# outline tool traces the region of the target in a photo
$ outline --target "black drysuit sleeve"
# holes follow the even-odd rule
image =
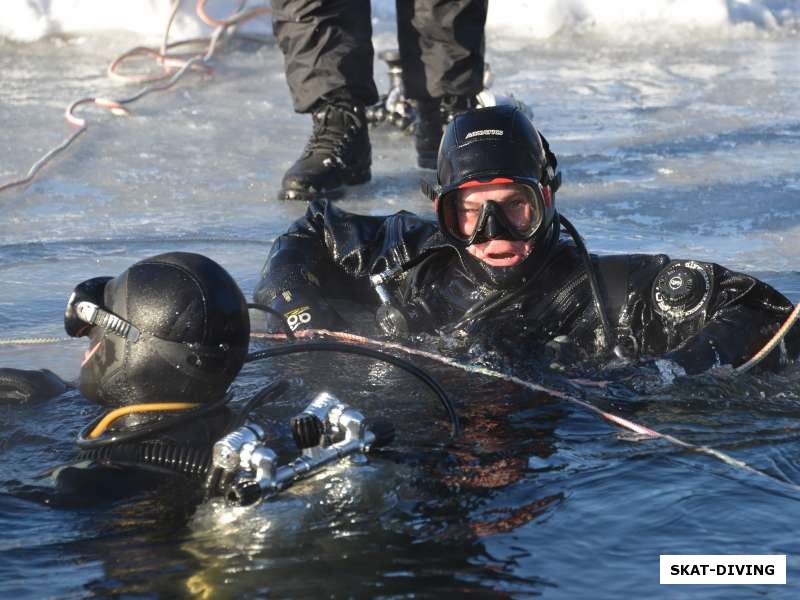
[[[689,374],[699,373],[716,365],[739,366],[751,358],[768,342],[790,314],[793,307],[790,301],[769,285],[751,276],[730,271],[714,264],[716,287],[704,326],[664,357],[679,363]],[[796,357],[800,349],[800,327],[794,326],[785,339],[785,350],[789,357]],[[778,346],[760,365],[765,368],[776,369],[779,365],[782,350]]]
[[[60,379],[57,375],[47,369],[39,370],[24,370],[9,368],[0,368],[0,401],[33,402],[45,401],[60,395],[69,388],[69,384]]]
[[[329,299],[343,299],[366,305],[378,305],[377,296],[369,284],[368,275],[409,259],[411,253],[435,231],[435,225],[410,213],[402,212],[388,216],[369,216],[353,214],[340,209],[326,200],[310,202],[305,216],[297,220],[286,233],[276,239],[262,271],[262,278],[254,294],[255,302],[269,305],[287,316],[294,325],[315,328],[342,325],[328,304]]]

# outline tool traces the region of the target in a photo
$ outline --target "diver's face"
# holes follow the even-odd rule
[[[521,193],[519,184],[501,183],[474,187],[458,190],[460,206],[464,207],[464,211],[459,211],[459,226],[463,232],[468,232],[470,225],[470,219],[476,219],[482,205],[488,200],[493,200],[502,207],[509,207],[503,212],[510,217],[524,208],[516,209],[516,205],[523,206],[518,197]],[[486,242],[472,244],[466,247],[467,252],[474,257],[492,267],[512,267],[522,262],[532,250],[534,246],[533,240],[520,241],[516,240],[493,239]],[[520,214],[518,218],[523,219],[527,216]]]

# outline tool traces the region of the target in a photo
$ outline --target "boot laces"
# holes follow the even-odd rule
[[[343,145],[351,137],[350,132],[362,125],[356,115],[346,108],[331,104],[312,114],[313,124],[313,131],[305,150],[309,154],[316,152],[337,156]],[[331,121],[333,119],[341,120],[341,122]]]

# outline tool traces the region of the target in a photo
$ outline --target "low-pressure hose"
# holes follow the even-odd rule
[[[450,421],[451,429],[450,435],[451,439],[457,438],[461,432],[460,422],[455,408],[446,393],[435,379],[412,363],[398,357],[370,348],[338,342],[305,342],[279,346],[249,353],[244,362],[252,362],[278,356],[319,351],[337,352],[362,355],[388,363],[404,370],[418,379],[433,391],[447,412]]]
[[[270,384],[248,400],[237,413],[235,418],[228,427],[226,433],[228,433],[242,426],[251,412],[262,405],[266,401],[275,399],[285,393],[289,386],[288,380],[280,379]]]
[[[596,270],[586,247],[580,235],[575,227],[565,217],[561,216],[560,219],[562,225],[573,239],[580,253],[585,265],[587,272],[595,306],[601,321],[604,332],[603,346],[607,351],[614,343],[613,331],[608,318],[606,306],[601,294],[597,278]]]
[[[295,337],[294,333],[289,326],[285,315],[267,305],[256,303],[248,303],[246,308],[251,309],[259,310],[277,318],[281,324],[283,331],[290,339],[294,339]]]
[[[157,433],[170,429],[178,425],[220,409],[232,398],[229,394],[217,400],[206,404],[200,404],[196,407],[177,411],[166,411],[163,418],[144,425],[127,430],[120,430],[108,431],[104,429],[94,436],[92,434],[108,414],[102,414],[87,425],[78,435],[76,442],[80,449],[88,449],[119,444],[150,437]]]

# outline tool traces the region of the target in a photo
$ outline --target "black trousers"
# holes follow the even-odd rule
[[[272,0],[273,32],[284,55],[286,76],[296,112],[309,112],[323,95],[341,88],[346,89],[356,102],[368,105],[379,100],[373,76],[373,56],[370,0]],[[413,99],[422,100],[450,95],[473,95],[482,91],[484,44],[484,29],[489,0],[396,0],[398,39],[402,62],[406,95]]]

